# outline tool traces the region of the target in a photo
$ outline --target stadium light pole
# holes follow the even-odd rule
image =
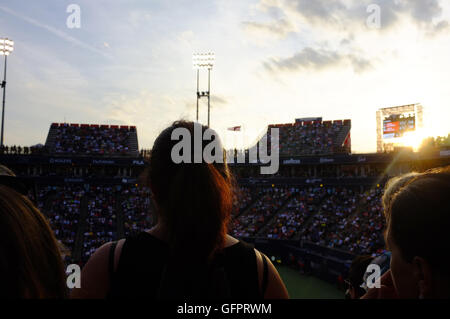
[[[210,127],[210,73],[212,69],[214,64],[215,56],[211,51],[207,53],[197,53],[193,54],[193,66],[197,71],[197,92],[196,115],[196,119],[198,123],[199,105],[199,100],[203,97],[207,97],[208,101],[208,119],[207,126]],[[205,93],[204,91],[200,92],[199,89],[199,73],[200,69],[208,69],[208,89]]]
[[[4,120],[5,106],[6,84],[7,59],[7,57],[13,50],[14,42],[11,40],[7,38],[0,38],[0,55],[4,55],[5,56],[4,61],[4,78],[2,82],[1,81],[1,86],[3,89],[2,115],[1,130],[1,135],[0,146],[3,147],[4,143]]]

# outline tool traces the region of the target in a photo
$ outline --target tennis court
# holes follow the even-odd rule
[[[291,299],[344,299],[345,294],[334,286],[317,278],[310,276],[302,275],[297,271],[287,266],[283,266],[277,265],[277,269],[287,288]]]

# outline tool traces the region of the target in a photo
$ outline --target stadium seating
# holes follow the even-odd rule
[[[251,237],[255,236],[263,225],[276,213],[278,209],[282,207],[291,194],[290,190],[283,188],[265,188],[260,190],[258,199],[245,213],[241,214],[233,220],[232,230],[232,234],[238,237]]]
[[[51,153],[61,155],[90,155],[113,156],[120,156],[132,155],[137,156],[139,152],[136,129],[135,127],[111,125],[79,124],[72,124],[62,123],[64,124],[53,123],[50,128],[45,146]]]
[[[145,187],[141,188],[133,187],[129,187],[122,192],[122,198],[121,203],[124,220],[124,233],[126,237],[134,233],[141,231],[150,229],[152,225],[152,212],[150,200],[150,190]]]
[[[84,264],[95,250],[106,242],[119,239],[134,232],[151,228],[151,208],[148,189],[130,185],[91,185],[67,184],[63,186],[38,186],[36,196],[33,191],[29,193],[29,198],[35,202],[37,206],[48,219],[57,238],[67,250],[66,263],[75,263]]]
[[[348,119],[344,121],[339,120],[335,121],[323,121],[300,122],[284,124],[275,124],[269,125],[267,131],[268,145],[270,145],[271,132],[271,128],[279,128],[279,152],[280,156],[293,156],[316,155],[320,155],[340,153],[350,153],[350,133],[351,123]]]
[[[366,189],[347,187],[302,187],[279,186],[275,188],[261,189],[256,193],[248,192],[255,198],[247,200],[255,203],[248,208],[241,210],[240,215],[234,218],[231,231],[234,236],[242,238],[255,237],[277,239],[303,240],[326,247],[340,249],[356,254],[370,254],[379,252],[384,245],[382,231],[385,226],[381,203],[382,188]]]
[[[230,233],[239,238],[255,237],[277,239],[301,240],[327,247],[344,250],[356,254],[376,253],[383,247],[382,230],[385,226],[380,199],[382,194],[382,188],[360,190],[348,187],[299,187],[283,186],[259,188],[254,189],[243,186],[236,189]],[[57,238],[72,252],[65,261],[84,263],[95,250],[103,244],[152,227],[152,209],[149,189],[130,185],[107,185],[83,187],[74,184],[62,186],[43,186],[38,189],[36,203],[48,218]],[[30,192],[30,198],[34,200],[34,195]]]

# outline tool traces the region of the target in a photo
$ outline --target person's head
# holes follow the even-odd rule
[[[369,265],[373,259],[370,255],[362,255],[354,258],[350,267],[349,271],[348,278],[346,282],[348,286],[348,294],[351,299],[358,299],[363,296],[367,292],[360,286],[363,282],[364,275]]]
[[[162,225],[168,237],[172,250],[178,254],[188,253],[193,259],[206,260],[224,245],[232,204],[232,179],[225,161],[224,152],[217,134],[205,126],[193,122],[177,121],[161,132],[155,141],[151,154],[149,170],[149,182],[158,212],[158,223]],[[215,154],[220,160],[216,162],[206,161],[203,153],[208,151],[208,145],[212,141],[204,140],[203,134],[213,133],[212,140],[218,143],[220,150],[219,154]],[[178,163],[174,156],[179,156],[189,159],[190,163],[186,161]],[[180,151],[178,147],[182,141],[187,142],[187,147]]]
[[[450,255],[448,247],[450,228],[450,167],[438,169],[433,169],[410,178],[394,192],[390,193],[391,198],[382,200],[386,204],[385,211],[387,226],[385,234],[386,244],[392,253],[391,262],[391,271],[395,288],[400,298],[450,298],[450,276],[448,272],[450,268]]]
[[[415,172],[411,172],[402,175],[391,178],[386,184],[384,192],[382,199],[382,201],[384,212],[386,212],[387,209],[394,194],[402,187],[413,178],[419,175],[421,173]],[[386,214],[385,215],[385,217],[389,217]]]
[[[62,258],[55,237],[48,223],[44,217],[28,198],[20,194],[13,189],[4,185],[0,185],[0,297],[5,298],[64,298],[67,294],[64,268]]]

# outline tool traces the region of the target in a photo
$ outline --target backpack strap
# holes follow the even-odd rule
[[[110,283],[112,283],[114,273],[115,249],[117,245],[117,241],[113,241],[110,247],[109,254],[109,258],[108,267],[109,273]]]
[[[261,286],[262,294],[263,299],[267,289],[268,283],[268,267],[267,260],[265,254],[261,253],[261,256],[263,260],[263,269],[262,288]]]

